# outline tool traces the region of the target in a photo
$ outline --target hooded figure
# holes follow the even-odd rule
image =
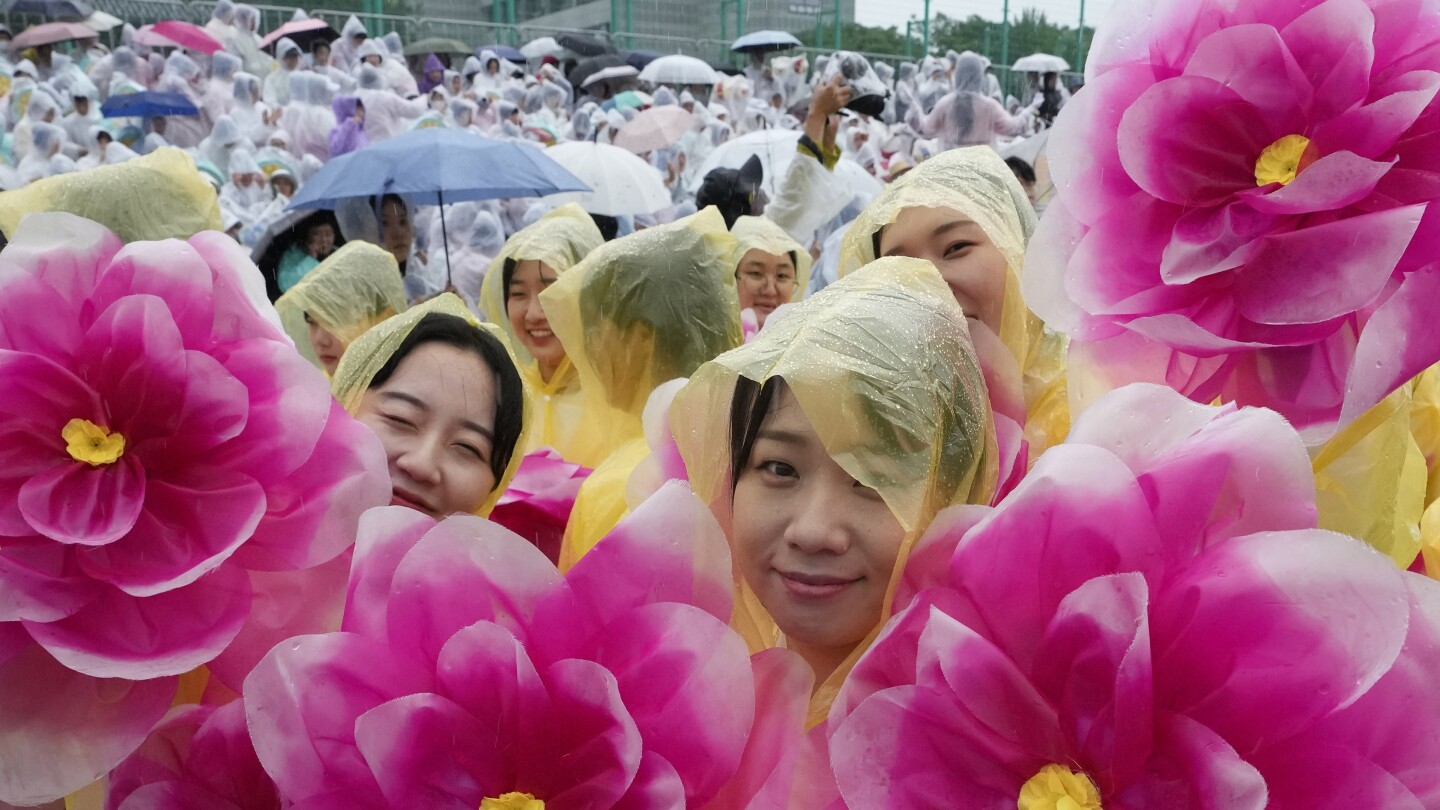
[[[1023,430],[1031,462],[1049,447],[1064,440],[1069,428],[1064,339],[1047,328],[1027,307],[1020,289],[1025,249],[1037,221],[1025,193],[1007,164],[989,146],[944,151],[917,166],[887,187],[850,226],[843,241],[839,271],[842,278],[873,260],[878,254],[898,249],[934,261],[975,324],[971,331],[984,363],[997,422],[1007,419]],[[969,233],[956,235],[947,230],[938,240],[904,233],[918,227],[928,232],[955,222]],[[968,252],[953,259],[945,255],[950,243],[961,239],[973,243]],[[1013,448],[1019,442],[1002,437],[1002,443]]]
[[[392,316],[405,312],[408,308],[403,284],[393,256],[379,247],[363,242],[349,242],[322,261],[275,302],[275,308],[286,331],[303,357],[332,376],[347,347],[370,328]]]
[[[423,67],[423,74],[418,84],[418,88],[421,93],[428,93],[434,88],[443,84],[445,66],[436,54],[430,53],[426,57]]]
[[[52,158],[58,156],[65,142],[65,132],[61,127],[46,123],[34,123],[31,133],[32,146],[25,158],[21,160],[16,170],[21,184],[27,184],[52,175]]]
[[[328,141],[330,158],[337,157],[363,148],[369,144],[364,128],[365,109],[356,96],[338,96],[332,102],[332,109],[336,122],[329,135]]]
[[[277,43],[275,48],[277,63],[276,69],[265,77],[262,98],[271,108],[281,107],[291,102],[291,76],[299,70],[302,52],[298,44],[288,37],[284,37]]]
[[[262,143],[266,141],[272,128],[264,121],[270,110],[260,101],[261,89],[261,80],[253,74],[242,72],[236,74],[232,89],[234,101],[230,115],[242,136],[256,143]]]
[[[87,144],[90,129],[102,121],[98,91],[95,85],[87,79],[82,79],[73,83],[69,92],[72,98],[73,110],[64,117],[61,125],[65,130],[70,143],[79,146]]]
[[[331,84],[321,75],[297,70],[291,77],[290,85],[292,100],[281,116],[280,124],[291,136],[293,140],[291,151],[298,156],[312,155],[323,162],[329,159],[329,137],[337,122],[331,107]]]
[[[912,109],[907,122],[922,138],[938,138],[941,151],[976,145],[998,146],[998,136],[1018,136],[1026,133],[1033,119],[1033,111],[1025,110],[1016,116],[1009,115],[1001,105],[988,95],[984,60],[975,53],[959,54],[955,71],[955,90],[941,98],[929,113],[922,117]]]
[[[241,58],[244,70],[258,76],[268,73],[272,62],[271,57],[260,49],[261,38],[258,32],[260,13],[256,7],[244,4],[236,6],[234,32],[226,44],[228,49]]]
[[[361,67],[358,76],[359,85],[356,94],[365,108],[365,132],[370,143],[377,143],[407,131],[411,122],[425,113],[428,108],[428,97],[420,97],[407,101],[384,87],[384,77],[379,69],[366,65]]]
[[[478,132],[475,119],[477,105],[468,99],[460,98],[453,98],[449,104],[449,112],[451,124],[457,128],[468,129]]]
[[[748,339],[765,324],[774,311],[782,305],[799,301],[808,288],[812,259],[809,251],[793,239],[779,226],[764,217],[745,216],[738,219],[730,229],[737,242],[735,274],[738,298]]]
[[[546,446],[554,448],[566,459],[579,464],[576,432],[581,425],[584,408],[579,375],[549,323],[538,296],[555,279],[561,277],[604,243],[591,217],[572,202],[558,208],[513,235],[493,258],[480,289],[480,309],[487,320],[500,326],[508,338],[522,377],[526,380],[534,423],[528,452]]]
[[[254,143],[242,135],[238,126],[230,116],[222,115],[216,122],[210,134],[199,145],[198,152],[216,166],[223,175],[228,175],[230,157],[238,149],[242,149],[253,154],[255,150]]]
[[[387,84],[393,91],[403,97],[408,98],[420,92],[415,78],[411,73],[405,61],[402,42],[398,33],[392,31],[382,36],[382,41],[388,53],[381,68],[385,75]]]
[[[983,377],[965,317],[932,264],[896,256],[875,262],[781,315],[752,342],[703,365],[676,396],[669,411],[670,426],[695,493],[711,507],[731,543],[737,597],[731,623],[754,652],[784,645],[802,656],[816,677],[805,727],[822,722],[843,681],[893,613],[895,592],[913,548],[940,511],[958,504],[990,505],[997,480],[996,446]],[[842,571],[860,576],[818,614],[776,572],[788,570],[821,576]],[[804,486],[774,487],[765,476],[796,482]],[[765,458],[784,459],[776,473]]]
[[[351,15],[347,20],[342,29],[340,38],[333,43],[331,54],[331,66],[347,72],[352,72],[358,64],[358,52],[361,46],[368,38],[368,33],[363,25],[355,15]]]
[[[231,212],[243,223],[248,224],[270,200],[265,178],[252,154],[246,151],[237,151],[230,156],[226,182],[220,193],[221,207]]]
[[[236,7],[233,0],[218,0],[212,12],[210,20],[204,25],[204,30],[221,43],[226,43],[233,36],[235,29],[234,25],[236,12]]]
[[[585,406],[568,461],[596,468],[580,490],[561,551],[562,570],[580,558],[620,520],[626,510],[625,487],[636,466],[649,454],[640,419],[651,394],[659,384],[692,374],[701,365],[742,342],[734,279],[734,241],[717,210],[707,208],[690,217],[607,242],[539,295],[550,326],[579,373]]]
[[[223,51],[218,51],[211,58],[211,75],[206,84],[202,100],[202,104],[212,120],[218,120],[219,116],[229,113],[234,103],[234,77],[244,65],[239,57]]]
[[[12,150],[16,160],[22,160],[28,156],[31,149],[34,126],[41,124],[54,123],[58,117],[60,105],[48,91],[41,87],[29,92],[28,103],[24,109],[22,120],[16,125],[12,134]]]

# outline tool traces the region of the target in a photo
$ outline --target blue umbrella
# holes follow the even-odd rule
[[[462,130],[424,127],[331,160],[308,181],[291,202],[289,209],[334,209],[345,199],[396,194],[414,204],[441,206],[442,235],[444,231],[444,204],[456,202],[519,197],[536,197],[571,191],[590,191],[589,187],[538,149],[513,142],[495,140]]]
[[[498,44],[481,45],[473,51],[477,57],[485,50],[489,50],[495,53],[499,57],[523,66],[526,62],[526,56],[519,50],[510,46]]]
[[[144,118],[169,115],[194,116],[200,113],[193,103],[180,94],[164,92],[145,91],[111,96],[101,107],[102,115],[109,118],[138,117]]]

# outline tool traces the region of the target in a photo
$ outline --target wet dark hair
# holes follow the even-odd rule
[[[1005,163],[1022,183],[1027,183],[1034,184],[1036,181],[1036,174],[1030,164],[1021,158],[1012,156],[1005,159]]]
[[[600,232],[604,241],[610,241],[616,238],[618,231],[619,223],[616,217],[591,213],[589,214]]]
[[[498,387],[494,428],[494,444],[489,464],[498,483],[515,452],[523,425],[524,394],[521,378],[503,345],[493,336],[456,316],[440,313],[429,313],[419,321],[387,361],[376,373],[366,388],[373,389],[382,386],[389,380],[403,360],[417,347],[429,343],[441,343],[474,352],[497,375]]]
[[[743,376],[738,376],[732,397],[730,415],[730,484],[732,500],[736,483],[741,473],[747,466],[761,426],[784,382],[780,376],[770,377],[762,384]]]

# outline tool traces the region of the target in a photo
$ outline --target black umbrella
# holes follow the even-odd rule
[[[582,56],[598,56],[602,54],[613,54],[616,50],[613,45],[606,41],[598,38],[574,34],[562,34],[555,39],[560,46]]]
[[[0,13],[33,14],[43,16],[46,20],[80,21],[90,16],[94,11],[93,7],[82,0],[6,0],[0,3]]]
[[[638,70],[642,70],[651,62],[660,57],[660,53],[640,50],[626,51],[624,58],[626,63],[634,67]]]
[[[624,58],[615,53],[608,53],[587,58],[580,61],[567,73],[567,78],[574,88],[580,88],[586,78],[602,69],[621,66],[628,64]]]
[[[345,242],[334,211],[327,210],[298,210],[286,212],[260,237],[252,251],[252,258],[265,280],[269,299],[273,302],[281,295],[278,277],[279,265],[282,257],[290,247],[305,239],[313,225],[328,224],[334,229],[335,239],[334,245],[337,250]]]

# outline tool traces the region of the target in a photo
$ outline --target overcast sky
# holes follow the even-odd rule
[[[857,22],[866,25],[897,28],[903,33],[906,22],[911,16],[921,19],[924,8],[924,0],[856,0]],[[931,16],[941,13],[953,18],[965,18],[973,14],[1000,21],[1005,0],[931,0]],[[1072,26],[1078,21],[1081,0],[1010,0],[1011,19],[1018,17],[1021,10],[1031,7],[1044,12],[1049,20],[1061,25]],[[1093,26],[1108,8],[1112,0],[1085,0],[1085,17],[1087,24]]]

